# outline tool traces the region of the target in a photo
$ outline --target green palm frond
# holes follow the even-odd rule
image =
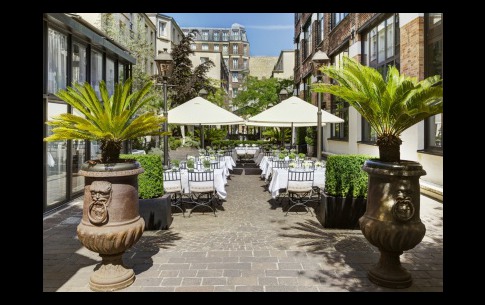
[[[393,66],[389,67],[385,80],[376,69],[362,65],[350,58],[344,56],[343,67],[325,66],[319,70],[339,83],[337,85],[327,84],[315,84],[311,87],[313,92],[329,93],[345,100],[359,112],[369,123],[376,132],[378,137],[384,135],[393,135],[399,137],[404,130],[424,119],[443,112],[443,89],[440,84],[442,80],[440,76],[432,76],[420,81],[415,78],[403,75]]]
[[[81,113],[84,117],[66,113],[54,116],[46,124],[53,126],[52,135],[43,140],[48,141],[79,139],[120,142],[146,135],[165,135],[166,133],[160,131],[161,126],[165,119],[152,113],[137,114],[141,107],[151,101],[154,97],[148,95],[152,82],[147,82],[141,90],[130,93],[133,80],[129,79],[124,83],[115,84],[114,94],[110,96],[104,80],[99,82],[100,93],[100,100],[97,96],[92,86],[88,83],[81,84],[77,83],[67,89],[58,91],[56,95]]]

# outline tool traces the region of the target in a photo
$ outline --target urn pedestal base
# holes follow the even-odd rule
[[[123,253],[112,255],[100,255],[103,259],[102,263],[98,269],[94,271],[90,278],[89,287],[94,291],[113,291],[128,287],[134,282],[135,278],[135,274],[133,270],[125,267],[123,263],[122,258]]]
[[[412,277],[410,273],[404,268],[402,266],[400,262],[400,255],[404,252],[391,252],[380,250],[381,255],[379,261],[373,268],[368,271],[368,277],[370,281],[380,286],[399,289],[404,288],[409,288],[412,284]]]

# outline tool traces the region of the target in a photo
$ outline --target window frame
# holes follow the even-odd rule
[[[429,25],[431,14],[426,12],[424,15],[424,31],[425,35],[424,40],[424,68],[425,78],[436,74],[432,72],[430,67],[431,65],[430,58],[430,44],[431,42],[435,43],[441,41],[441,48],[443,51],[443,13],[441,13],[441,19],[439,27],[441,28],[439,32],[435,30],[432,33]],[[443,156],[443,113],[441,113],[440,140],[440,146],[435,145],[431,145],[432,141],[431,136],[430,138],[431,129],[430,125],[434,122],[433,120],[435,116],[428,118],[424,120],[424,149],[419,151],[422,152]],[[443,78],[443,53],[441,53],[441,72],[440,74]],[[434,141],[436,144],[436,139]]]

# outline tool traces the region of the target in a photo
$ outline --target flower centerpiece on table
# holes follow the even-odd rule
[[[303,162],[303,166],[305,169],[309,169],[312,165],[313,162],[309,161],[305,161]]]
[[[315,167],[319,168],[323,167],[323,163],[320,161],[316,161],[315,163]]]
[[[216,160],[216,159],[215,155],[210,155],[209,160],[214,161],[212,160]]]
[[[205,155],[206,152],[205,149],[199,149],[198,151],[200,155]]]
[[[300,159],[305,159],[306,155],[303,153],[299,153],[298,156]]]
[[[249,144],[247,143],[243,145],[246,147],[249,147]]]
[[[256,144],[252,144],[252,147],[257,147],[257,145]]]
[[[286,157],[286,153],[282,152],[281,151],[278,155],[279,159],[284,159]]]
[[[175,159],[171,160],[170,161],[172,170],[178,170],[180,165],[180,161]]]
[[[296,158],[296,154],[292,152],[288,155],[289,159],[294,160]]]
[[[190,160],[194,161],[195,160],[195,156],[189,155],[187,157],[188,162]]]
[[[206,160],[206,156],[205,155],[201,155],[200,157],[199,155],[199,160],[202,161]]]
[[[290,153],[296,153],[296,149],[290,149]]]
[[[289,168],[296,168],[297,167],[297,163],[295,162],[291,162],[288,164]]]
[[[243,144],[241,143],[237,145],[240,147],[243,147]]]

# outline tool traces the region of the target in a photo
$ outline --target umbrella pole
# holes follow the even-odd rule
[[[293,121],[291,124],[291,145],[290,149],[293,149],[294,147],[293,148],[294,144],[294,132]]]
[[[200,135],[201,147],[202,149],[206,148],[204,146],[204,129],[202,125],[200,123],[199,125],[200,131]]]

